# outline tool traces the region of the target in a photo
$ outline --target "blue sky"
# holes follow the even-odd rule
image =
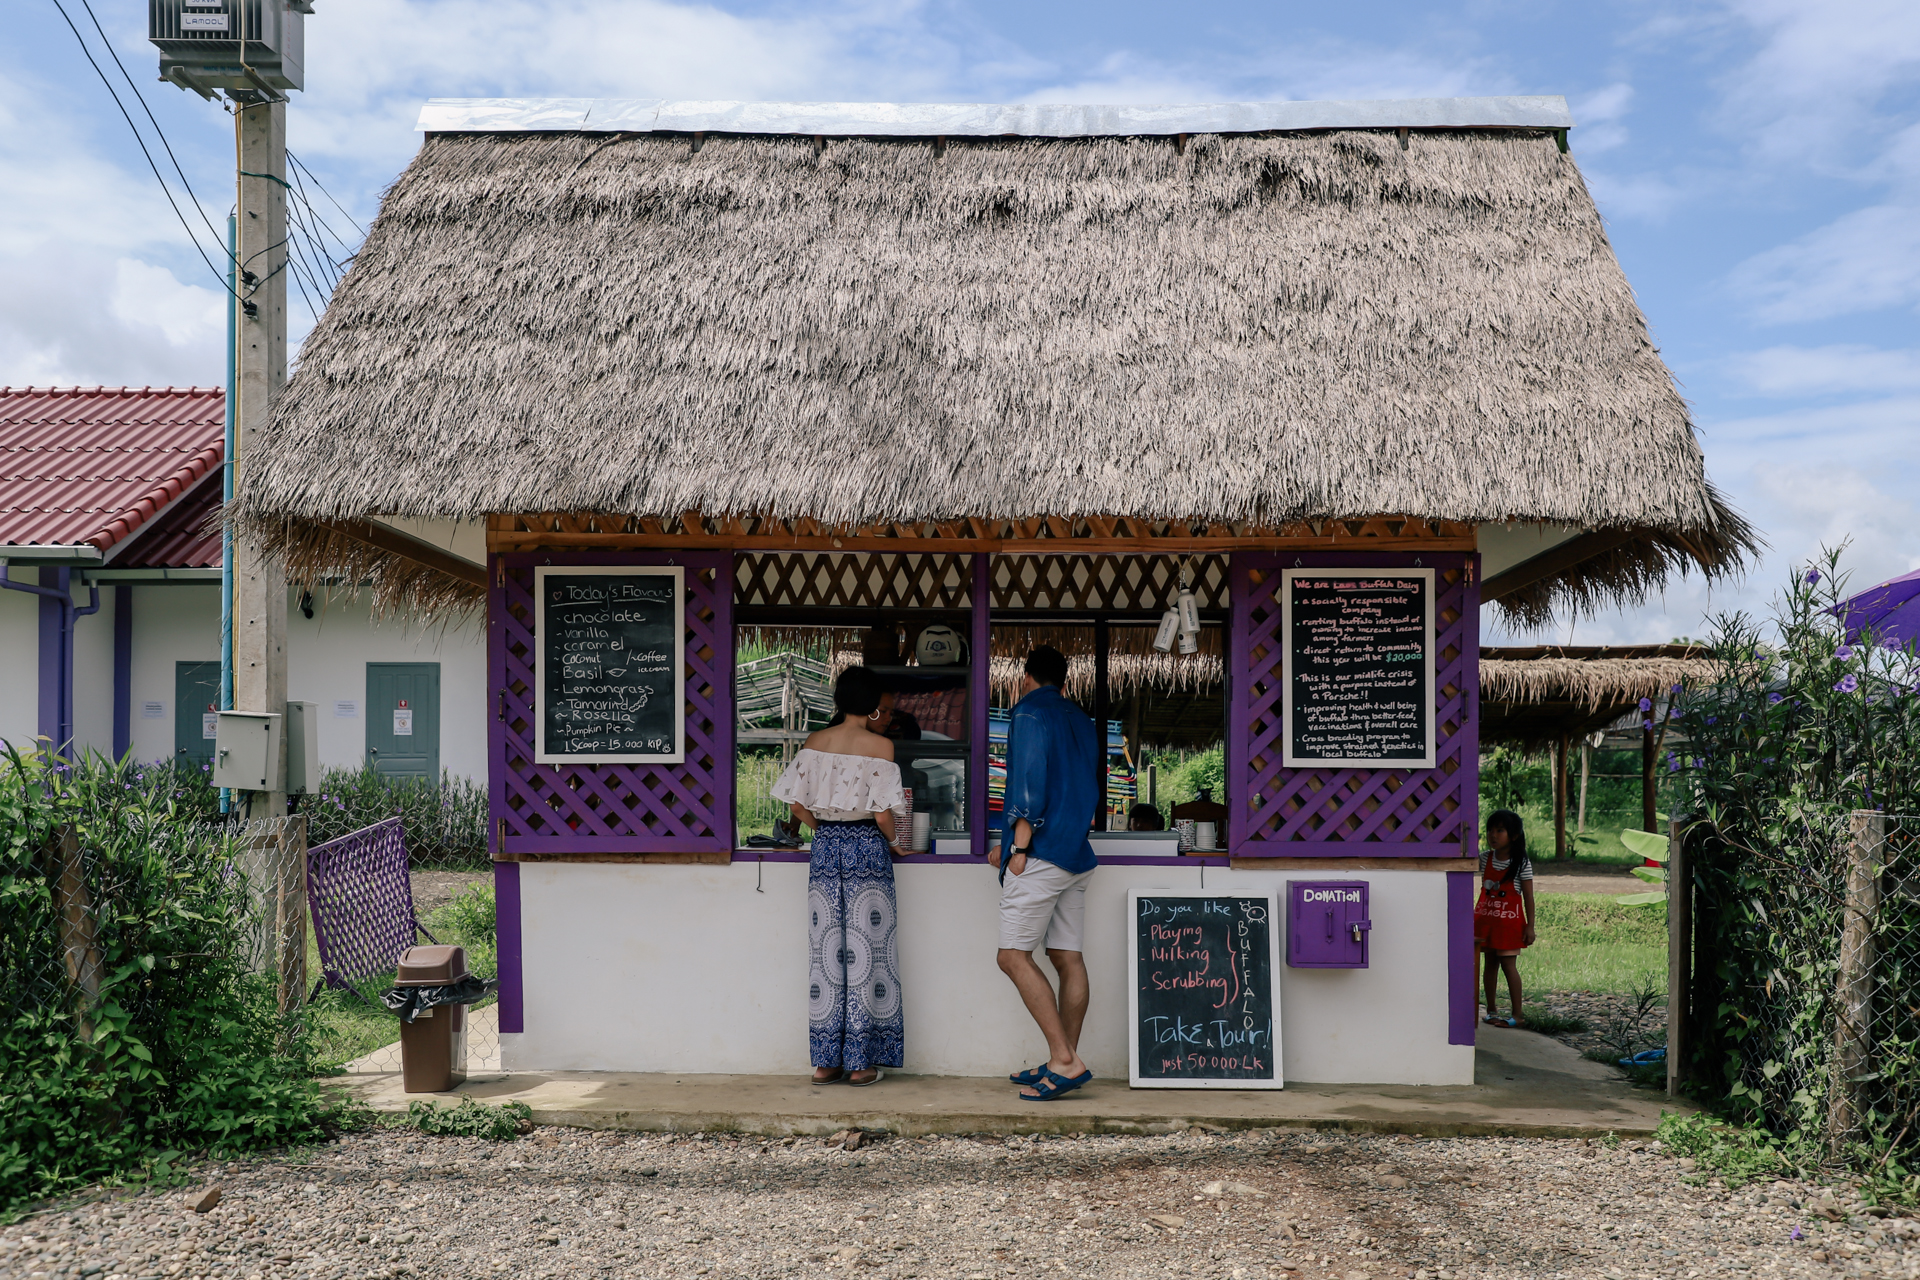
[[[1846,537],[1860,585],[1920,566],[1920,5],[1910,0],[1679,0],[1669,3],[1484,0],[1425,4],[905,2],[695,5],[646,0],[318,0],[308,30],[308,90],[290,108],[289,143],[363,224],[418,144],[411,125],[425,96],[563,95],[784,100],[1180,102],[1533,93],[1565,93],[1579,122],[1571,142],[1659,344],[1693,406],[1714,481],[1765,531],[1774,551],[1745,582],[1712,592],[1684,579],[1645,607],[1564,624],[1550,638],[1581,643],[1640,642],[1702,632],[1707,611],[1763,607],[1789,563]],[[0,67],[0,383],[216,383],[222,378],[220,297],[52,0],[18,0]],[[94,8],[216,223],[231,205],[232,126],[220,109],[156,81],[142,2],[93,0]],[[81,0],[63,0],[85,29]]]

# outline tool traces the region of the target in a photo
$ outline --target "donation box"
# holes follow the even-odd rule
[[[1287,886],[1287,964],[1291,967],[1316,968],[1368,968],[1368,940],[1371,928],[1368,909],[1369,889],[1366,881],[1288,881]]]

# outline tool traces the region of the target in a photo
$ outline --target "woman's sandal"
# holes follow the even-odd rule
[[[1017,1085],[1024,1086],[1035,1086],[1046,1076],[1048,1065],[1043,1063],[1010,1075],[1009,1080]]]
[[[817,1086],[837,1085],[848,1081],[848,1073],[842,1068],[835,1075],[825,1078],[814,1077],[811,1081],[812,1085]]]
[[[1065,1077],[1043,1066],[1043,1078],[1030,1086],[1042,1091],[1035,1095],[1019,1094],[1022,1100],[1028,1102],[1050,1102],[1090,1082],[1094,1075],[1090,1069],[1073,1078]]]
[[[884,1071],[876,1068],[872,1078],[865,1080],[854,1080],[850,1074],[843,1077],[848,1085],[853,1088],[870,1087],[884,1079]]]

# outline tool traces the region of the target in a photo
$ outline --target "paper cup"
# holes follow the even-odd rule
[[[1197,821],[1194,828],[1194,848],[1198,850],[1213,850],[1217,848],[1217,826],[1215,822]]]

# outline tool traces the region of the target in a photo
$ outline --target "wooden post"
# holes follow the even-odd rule
[[[1554,769],[1554,784],[1553,789],[1555,840],[1555,859],[1562,860],[1571,856],[1567,830],[1568,788],[1569,774],[1568,765],[1569,739],[1563,732],[1555,742],[1552,754]]]
[[[1644,727],[1651,724],[1651,712],[1643,721],[1642,768],[1642,792],[1643,830],[1652,833],[1657,831],[1655,774],[1656,745],[1653,728]]]
[[[1691,989],[1692,926],[1691,915],[1691,875],[1682,837],[1683,820],[1675,813],[1669,822],[1669,859],[1667,864],[1668,962],[1667,1040],[1666,1068],[1668,1096],[1678,1097],[1682,1083]]]
[[[75,1022],[81,1041],[91,1042],[93,1031],[91,1015],[100,990],[102,957],[97,945],[96,926],[76,827],[65,823],[53,832],[49,847],[49,874],[58,921],[60,951],[68,980],[76,995]]]
[[[1585,816],[1592,749],[1590,737],[1583,736],[1580,749],[1581,775],[1576,833],[1584,833]]]
[[[306,890],[307,818],[304,813],[287,816],[269,836],[275,860],[275,937],[277,949],[278,1001],[282,1013],[295,1012],[304,1002],[307,991],[306,951],[308,906]]]
[[[1828,1103],[1827,1142],[1835,1154],[1858,1125],[1857,1081],[1866,1071],[1871,1058],[1875,950],[1873,932],[1880,905],[1880,871],[1886,836],[1886,819],[1883,813],[1856,810],[1851,816],[1848,845],[1844,911],[1837,980],[1837,1006],[1834,1053]]]

